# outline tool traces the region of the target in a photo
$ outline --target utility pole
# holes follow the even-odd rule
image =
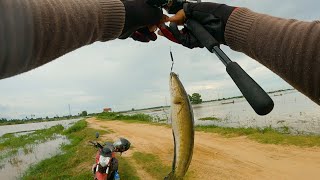
[[[71,117],[71,111],[70,104],[68,104],[69,112],[69,117]]]

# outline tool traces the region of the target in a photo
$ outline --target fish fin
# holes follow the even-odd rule
[[[176,141],[174,133],[174,131],[172,131],[174,143],[174,155],[172,165],[172,173],[174,171],[176,167],[175,168],[176,164]]]
[[[174,97],[173,99],[173,103],[176,104],[181,104],[183,102],[183,98],[181,97]]]
[[[174,155],[172,165],[172,171],[163,179],[166,180],[175,180],[174,175],[175,166],[176,160],[176,143],[175,138],[174,131],[172,131],[174,143]]]

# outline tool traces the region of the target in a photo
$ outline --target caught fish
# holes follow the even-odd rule
[[[172,126],[174,142],[174,157],[172,166],[172,170],[165,179],[172,180],[183,179],[189,167],[192,157],[193,153],[194,141],[194,120],[192,108],[187,94],[181,82],[178,77],[175,73],[171,72],[170,77],[171,106],[171,114]]]

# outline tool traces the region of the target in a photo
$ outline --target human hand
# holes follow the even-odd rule
[[[166,24],[161,24],[159,27],[160,31],[158,31],[158,33],[159,35],[164,36],[168,39],[174,42],[182,45],[191,49],[196,47],[200,47],[202,48],[203,46],[196,38],[187,28],[183,28],[182,30],[179,30],[177,24],[173,22],[171,22],[169,26],[164,25]]]
[[[197,21],[204,26],[207,31],[221,44],[226,44],[224,37],[224,33],[226,24],[229,17],[235,8],[235,7],[228,6],[223,4],[211,3],[186,3],[180,11],[179,11],[173,16],[168,19],[171,22],[173,22],[179,25],[184,25],[187,19],[192,19]],[[195,38],[189,30],[187,26],[178,34],[176,29],[175,25],[164,28],[171,33],[161,31],[159,34],[167,37],[167,38],[175,42],[176,41],[181,44],[189,48],[202,47],[201,43],[194,40]],[[171,37],[172,35],[175,39],[175,40]]]
[[[143,42],[149,42],[150,40],[154,41],[158,38],[154,32],[155,30],[152,25],[156,25],[156,24],[160,23],[161,19],[165,19],[167,17],[163,15],[163,14],[161,9],[150,6],[146,4],[144,0],[122,0],[123,3],[125,7],[126,15],[125,20],[125,24],[122,33],[119,38],[121,39],[125,39],[131,36],[134,40],[137,40]]]

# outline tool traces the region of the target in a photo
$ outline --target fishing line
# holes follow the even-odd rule
[[[174,61],[173,56],[171,49],[171,46],[170,48],[170,54],[172,63],[171,68],[171,72],[173,72]]]

